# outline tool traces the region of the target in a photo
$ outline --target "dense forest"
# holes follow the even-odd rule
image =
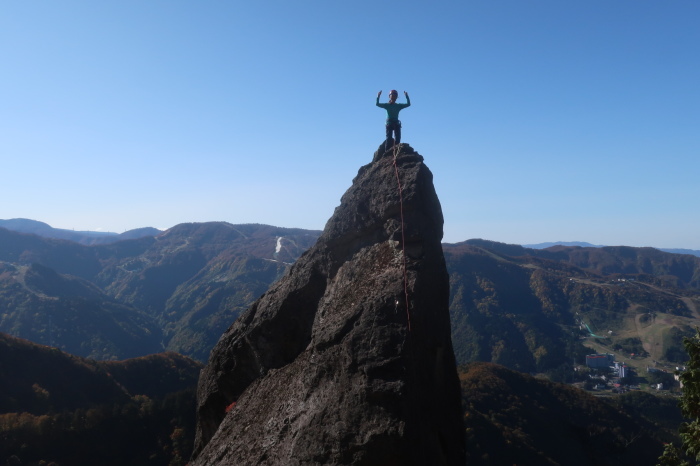
[[[177,354],[167,353],[122,361],[99,362],[69,355],[58,350],[0,334],[0,376],[7,382],[0,396],[0,463],[36,466],[53,464],[60,466],[76,464],[128,465],[185,465],[190,455],[194,439],[195,387],[201,365]],[[569,465],[608,464],[653,465],[663,449],[663,443],[677,439],[676,429],[682,420],[676,399],[635,392],[607,399],[598,398],[578,388],[537,378],[490,363],[474,363],[459,367],[469,464],[565,464]]]
[[[490,363],[474,363],[460,367],[468,458],[467,464],[474,465],[512,464],[613,465],[625,464],[654,466],[663,449],[663,443],[677,439],[676,429],[682,420],[677,400],[634,391],[611,399],[598,398],[578,388],[537,378]]]
[[[195,409],[195,388],[201,364],[174,353],[165,353],[116,362],[101,362],[69,355],[58,350],[0,334],[0,377],[4,383],[0,395],[0,464],[34,465],[47,464],[67,465],[82,464],[119,465],[184,465],[190,455],[194,437]]]

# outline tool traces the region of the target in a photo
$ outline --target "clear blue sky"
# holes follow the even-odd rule
[[[402,113],[404,140],[422,154],[432,172],[445,217],[445,242],[479,238],[518,244],[576,240],[594,243],[700,249],[700,2],[696,0],[467,0],[450,2],[149,0],[75,1],[13,0],[0,6],[0,105],[0,218],[32,218],[62,229],[120,231],[147,226],[165,229],[183,222],[221,221],[322,229],[361,165],[368,163],[384,136],[384,112],[374,106],[377,91],[408,90],[414,104]]]

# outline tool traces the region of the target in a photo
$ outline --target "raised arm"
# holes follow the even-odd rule
[[[405,96],[407,101],[407,105],[406,105],[407,107],[411,105],[409,96],[407,92],[405,91],[404,90],[404,94]]]
[[[377,94],[376,105],[379,105],[379,100],[382,93],[381,89]]]

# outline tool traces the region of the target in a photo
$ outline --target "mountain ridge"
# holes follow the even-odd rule
[[[163,338],[150,331],[160,348],[178,351],[204,361],[219,336],[247,305],[264,292],[317,237],[319,232],[262,225],[233,225],[222,222],[180,224],[157,236],[125,240],[103,245],[83,245],[75,242],[0,229],[0,264],[4,263],[7,274],[0,290],[0,298],[22,292],[24,296],[12,306],[38,299],[54,307],[57,303],[15,285],[19,284],[17,271],[36,264],[57,272],[53,274],[44,269],[44,286],[63,287],[60,283],[90,283],[99,288],[103,301],[125,306],[157,323]],[[47,344],[50,331],[47,313],[43,313],[43,321],[34,324],[44,337],[17,328],[23,314],[6,312],[0,320],[0,330]],[[60,301],[69,306],[69,296],[63,296]],[[91,352],[77,352],[84,357]],[[84,293],[77,293],[77,297],[85,298]],[[127,355],[110,353],[120,358]]]
[[[124,309],[113,316],[139,316],[157,349],[177,351],[204,361],[220,336],[236,317],[269,288],[317,238],[320,232],[252,224],[234,225],[221,222],[179,224],[158,236],[121,241],[105,245],[82,245],[69,241],[41,237],[0,228],[0,261],[4,262],[5,279],[0,281],[0,300],[15,295],[14,304],[0,318],[0,330],[45,344],[53,341],[63,349],[70,348],[58,336],[71,334],[81,325],[59,328],[60,320],[48,321],[60,303],[64,310],[81,309],[89,288],[75,295],[79,302],[69,296],[45,298],[16,284],[16,271],[36,263],[57,273],[33,273],[42,277],[44,287],[65,288],[66,284],[89,283],[99,288],[104,309]],[[477,358],[531,370],[554,370],[555,354],[572,356],[580,350],[565,349],[575,334],[556,331],[547,321],[555,318],[559,325],[575,326],[575,314],[584,300],[594,300],[588,325],[619,326],[640,315],[626,312],[626,308],[669,313],[668,335],[658,346],[657,356],[663,359],[665,353],[683,354],[676,331],[685,335],[693,309],[682,302],[697,303],[693,293],[700,282],[700,260],[696,256],[669,254],[652,248],[555,246],[541,250],[477,239],[459,243],[442,243],[454,292],[451,303],[456,353],[461,364]],[[515,359],[492,349],[499,346],[498,339],[488,342],[471,329],[470,319],[485,326],[488,319],[495,330],[509,332],[511,345],[520,340],[523,349]],[[78,355],[108,358],[134,356],[114,349],[100,353],[72,348]],[[19,303],[43,303],[43,311],[24,315]],[[627,277],[638,281],[612,287],[606,282]],[[501,287],[498,282],[518,278],[517,287]],[[541,358],[546,348],[549,355],[537,363],[529,354],[538,350]],[[17,327],[21,315],[36,328]],[[524,294],[518,299],[510,298],[516,291]],[[519,313],[508,312],[508,307],[523,310]],[[483,271],[475,270],[473,264],[481,264]],[[617,304],[604,304],[606,298]],[[96,339],[92,348],[102,345]]]
[[[571,242],[565,242],[559,241],[557,242],[546,242],[534,244],[522,244],[523,247],[531,249],[546,249],[557,246],[577,246],[585,248],[590,247],[596,248],[611,247],[606,245],[596,245],[586,242],[575,241]],[[668,248],[652,247],[655,249],[665,252],[676,254],[681,254],[692,255],[700,257],[700,250],[696,250],[680,248]]]
[[[55,228],[44,222],[22,218],[16,218],[14,219],[0,219],[0,228],[5,228],[9,230],[38,235],[44,237],[58,239],[62,239],[88,245],[95,244],[107,244],[128,239],[134,239],[147,236],[155,236],[162,231],[152,227],[144,227],[130,230],[120,233],[93,231],[78,231],[65,229]]]
[[[130,230],[120,233],[92,231],[79,231],[55,228],[44,222],[22,218],[0,220],[0,228],[5,228],[9,230],[33,234],[48,238],[63,239],[84,244],[105,244],[120,241],[150,236],[156,236],[168,230],[161,230],[151,227],[143,227]],[[598,245],[583,241],[555,241],[519,245],[525,248],[532,249],[545,249],[555,246],[573,246],[603,248],[610,245]],[[700,251],[687,248],[669,248],[653,247],[661,251],[677,254],[686,254],[700,256]],[[296,228],[288,228],[292,230],[302,230],[312,232],[319,232],[319,230],[307,230]],[[463,241],[478,240],[474,238]],[[206,223],[220,223],[218,222],[202,222]],[[254,223],[245,225],[260,225]],[[458,243],[444,243],[446,244],[459,244]],[[287,228],[285,227],[273,227],[277,228]]]

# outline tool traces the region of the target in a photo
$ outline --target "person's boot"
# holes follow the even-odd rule
[[[394,139],[392,138],[390,138],[385,141],[385,151],[388,151],[392,149],[394,145]]]

